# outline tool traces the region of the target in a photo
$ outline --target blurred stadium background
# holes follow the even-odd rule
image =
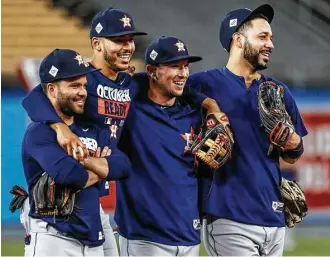
[[[2,0],[2,63],[1,67],[2,109],[2,146],[1,157],[2,161],[1,210],[1,252],[3,256],[23,254],[23,242],[24,232],[19,223],[19,213],[11,214],[8,208],[11,197],[8,191],[13,184],[26,185],[20,159],[20,146],[24,131],[29,121],[21,105],[22,98],[37,82],[39,60],[55,48],[72,48],[88,58],[92,53],[89,40],[89,27],[92,17],[101,9],[107,7],[117,7],[125,9],[133,15],[138,29],[148,32],[149,36],[136,39],[137,49],[133,62],[139,72],[143,67],[143,57],[146,44],[156,36],[171,35],[181,38],[189,47],[190,52],[204,57],[204,61],[193,66],[193,72],[225,65],[228,54],[221,48],[218,38],[219,25],[224,14],[230,9],[243,7],[254,8],[264,3],[271,3],[275,10],[275,18],[272,25],[274,35],[275,47],[267,74],[285,82],[290,87],[309,130],[309,134],[305,141],[305,156],[294,167],[284,167],[290,170],[305,190],[310,209],[309,215],[304,222],[291,231],[293,238],[288,237],[286,255],[330,255],[330,32],[330,0],[230,0],[210,0],[206,1],[192,0],[169,0],[165,1],[143,0],[136,1],[130,0],[115,1],[111,0]],[[103,199],[110,213],[114,209],[113,198]],[[207,255],[202,248],[201,255]]]

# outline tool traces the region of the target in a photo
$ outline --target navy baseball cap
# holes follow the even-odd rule
[[[196,62],[202,60],[202,57],[196,56],[190,56],[187,48],[183,41],[179,39],[174,37],[170,37],[162,36],[151,43],[147,48],[145,54],[145,63],[148,64],[154,65],[158,64],[162,64],[174,62],[182,60],[188,60],[189,63]]]
[[[219,35],[221,44],[226,51],[229,52],[229,49],[233,34],[237,31],[238,27],[248,20],[252,15],[257,14],[261,14],[267,17],[270,24],[273,19],[274,15],[274,11],[271,5],[267,4],[265,4],[256,8],[255,10],[251,11],[251,10],[247,8],[243,8],[237,9],[232,10],[226,14],[221,23],[220,31]]]
[[[97,37],[113,37],[127,35],[146,35],[148,33],[135,31],[135,28],[132,16],[128,13],[120,9],[114,8],[108,8],[101,11],[93,18],[90,30],[90,38]]]
[[[40,65],[39,71],[39,75],[41,83],[47,83],[63,79],[68,79],[84,75],[88,73],[93,72],[100,69],[91,68],[88,62],[85,61],[80,54],[72,50],[68,49],[55,49],[43,59]]]

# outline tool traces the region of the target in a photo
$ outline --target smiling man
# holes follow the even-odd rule
[[[235,142],[231,159],[215,173],[207,172],[201,172],[203,176],[201,186],[202,195],[203,235],[204,244],[210,255],[215,256],[261,256],[282,256],[285,231],[285,219],[283,211],[283,201],[281,195],[281,174],[279,168],[279,159],[292,163],[298,160],[303,153],[303,143],[302,138],[307,132],[298,110],[297,106],[287,86],[283,83],[258,72],[267,68],[274,46],[272,29],[270,25],[274,15],[274,10],[270,5],[264,4],[252,11],[246,8],[232,10],[226,14],[222,21],[220,29],[220,40],[223,47],[230,55],[226,67],[214,69],[199,73],[192,74],[187,83],[203,92],[209,97],[215,99],[224,113],[228,115]],[[291,118],[292,135],[283,148],[276,147],[266,134],[261,122],[258,106],[258,91],[261,83],[270,83],[277,86],[283,90],[286,110]],[[269,153],[270,145],[274,150]]]
[[[126,156],[117,152],[111,154],[108,147],[109,141],[107,135],[102,135],[97,127],[76,121],[75,116],[83,113],[87,94],[86,88],[87,82],[86,75],[98,71],[87,64],[79,54],[72,50],[66,49],[56,49],[43,59],[39,73],[42,88],[56,113],[71,130],[85,142],[90,154],[82,163],[71,157],[58,145],[55,132],[47,125],[41,122],[30,122],[25,134],[22,145],[22,159],[26,180],[28,185],[30,210],[29,227],[25,227],[27,231],[25,256],[47,256],[51,255],[58,256],[103,256],[104,233],[101,222],[99,197],[103,192],[104,183],[99,183],[100,179],[113,180],[127,177],[130,165]],[[72,203],[69,213],[60,211],[63,206],[59,204],[59,196],[71,190],[69,198]],[[50,179],[50,184],[41,182],[47,175]],[[80,154],[72,149],[74,156]],[[100,146],[104,147],[101,154]],[[36,108],[43,108],[43,105]]]
[[[200,108],[195,108],[191,106],[181,97],[189,74],[189,63],[201,61],[201,57],[189,55],[188,50],[182,40],[174,37],[162,37],[153,41],[147,48],[145,58],[147,74],[136,74],[135,79],[139,81],[139,86],[144,89],[134,101],[124,126],[119,146],[122,151],[128,155],[133,167],[130,178],[116,183],[117,187],[117,202],[115,214],[115,219],[119,227],[121,256],[195,256],[199,255],[200,233],[200,226],[197,196],[197,180],[193,169],[194,161],[193,155],[184,153],[194,132],[198,130],[201,122],[201,115]]]

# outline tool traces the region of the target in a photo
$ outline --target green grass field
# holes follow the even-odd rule
[[[330,256],[330,238],[309,238],[303,237],[305,238],[297,238],[297,246],[295,251],[289,252],[285,252],[284,255],[289,256]],[[24,256],[24,246],[23,242],[13,241],[2,241],[1,250],[2,256]],[[207,256],[207,253],[202,245],[200,253],[201,256]]]

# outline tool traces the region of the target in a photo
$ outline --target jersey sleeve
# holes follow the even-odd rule
[[[186,85],[185,85],[183,94],[182,96],[184,100],[193,106],[200,107],[205,99],[208,98],[206,95],[198,91],[188,84]]]
[[[291,118],[292,122],[292,123],[294,126],[297,134],[302,137],[306,136],[308,133],[300,113],[298,109],[297,105],[290,91],[286,85],[284,85],[284,90],[285,88],[284,95],[284,99],[286,107],[286,109]]]
[[[24,138],[23,145],[24,149],[30,157],[34,159],[47,174],[58,184],[75,186],[75,188],[80,189],[84,187],[88,180],[88,174],[83,165],[82,165],[67,154],[57,143],[55,133],[47,126],[41,123],[28,130]]]
[[[186,84],[188,85],[187,89],[186,90],[194,93],[194,95],[196,91],[202,95],[199,96],[204,95],[207,97],[206,95],[208,91],[208,87],[207,74],[206,72],[198,72],[200,73],[195,73],[189,76]]]
[[[33,90],[23,99],[22,104],[28,115],[31,119],[31,120],[35,122],[54,123],[59,122],[63,122],[54,109],[51,103],[48,98],[44,93],[42,88],[41,85],[36,86],[38,87],[33,88]]]
[[[110,142],[110,138],[109,129],[107,128],[101,128],[103,129],[99,129],[98,136],[97,135],[98,140],[98,144],[102,149],[106,146],[108,146],[112,151],[110,156],[106,156],[105,159],[107,160],[108,164],[109,172],[108,176],[105,180],[121,180],[127,178],[129,174],[129,172],[131,168],[131,164],[127,156],[122,152],[117,149],[117,147],[111,147]]]
[[[187,83],[186,84],[184,88],[183,96],[184,100],[190,104],[191,105],[197,107],[201,107],[201,105],[206,98],[208,98],[209,97],[205,94],[206,92],[206,88],[207,86],[205,75],[204,73],[195,73],[188,77]]]
[[[99,192],[99,197],[101,197],[109,195],[110,188],[110,184],[109,182],[105,180],[102,180],[98,182]]]

